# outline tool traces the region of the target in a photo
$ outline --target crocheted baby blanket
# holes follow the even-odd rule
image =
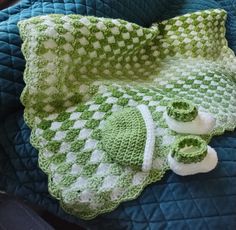
[[[49,192],[60,201],[61,205],[67,212],[88,220],[99,214],[110,211],[117,207],[121,202],[136,198],[147,185],[160,179],[168,169],[167,156],[176,138],[183,135],[169,129],[163,116],[169,102],[173,99],[184,99],[192,102],[202,110],[212,114],[216,120],[215,129],[209,134],[200,137],[208,142],[212,136],[221,134],[226,130],[233,130],[236,125],[236,101],[235,80],[236,60],[232,51],[228,48],[225,33],[226,12],[222,10],[207,10],[181,16],[155,24],[149,29],[122,20],[91,17],[85,17],[78,15],[49,15],[32,18],[19,23],[20,33],[24,42],[22,48],[26,61],[24,77],[26,85],[22,94],[21,99],[25,107],[25,120],[32,130],[31,144],[39,150],[39,165],[49,178]],[[150,115],[141,110],[147,116],[151,116],[154,122],[154,140],[153,153],[150,172],[139,168],[141,159],[136,156],[134,151],[143,152],[143,136],[149,135],[149,129],[144,134],[136,108],[144,105],[149,109]],[[119,133],[120,124],[126,124],[129,131],[122,138]],[[111,149],[115,155],[112,159],[108,153]],[[116,132],[112,132],[108,123],[114,127]]]

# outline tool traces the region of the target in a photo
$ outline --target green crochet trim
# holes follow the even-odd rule
[[[178,121],[184,122],[188,122],[194,120],[196,117],[198,113],[196,106],[186,101],[175,100],[175,101],[170,102],[168,106],[167,107],[167,112],[168,116]]]
[[[143,28],[135,24],[117,19],[109,19],[90,17],[85,17],[78,15],[46,15],[28,19],[19,23],[20,34],[23,40],[22,50],[27,61],[24,77],[26,85],[21,96],[21,100],[25,107],[24,117],[28,125],[32,128],[31,139],[32,145],[39,150],[39,165],[49,178],[49,192],[60,201],[63,208],[68,212],[85,219],[90,219],[102,213],[110,211],[117,207],[120,203],[137,197],[148,184],[160,180],[168,168],[167,157],[177,137],[184,136],[171,131],[165,121],[164,115],[167,106],[173,99],[190,101],[199,108],[211,114],[216,118],[216,125],[214,130],[208,135],[201,137],[208,143],[212,136],[221,134],[226,130],[233,130],[236,125],[236,77],[235,72],[236,60],[232,51],[228,48],[225,36],[225,25],[226,15],[225,11],[216,9],[188,14],[162,22],[150,28]],[[103,149],[102,141],[103,135],[102,131],[109,117],[118,112],[130,107],[135,108],[141,104],[146,105],[151,113],[152,118],[155,124],[155,143],[151,171],[143,172],[137,168],[118,163],[109,157]]]
[[[198,136],[194,136],[188,135],[190,136],[186,136],[178,138],[173,145],[171,156],[175,158],[178,162],[181,162],[187,164],[192,163],[196,163],[202,161],[205,157],[207,153],[207,145],[205,141],[199,137]]]

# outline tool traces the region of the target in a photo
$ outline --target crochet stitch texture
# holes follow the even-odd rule
[[[185,137],[181,137],[178,139],[176,141],[173,146],[171,153],[171,156],[175,158],[178,162],[187,163],[194,163],[199,162],[203,160],[207,154],[207,146],[206,142],[199,137],[197,136],[189,136]]]
[[[60,200],[62,207],[70,213],[85,219],[93,218],[97,215],[112,210],[123,201],[133,199],[138,196],[145,186],[160,179],[169,167],[166,158],[176,138],[180,135],[170,130],[162,116],[171,100],[186,100],[190,101],[203,111],[214,114],[216,121],[215,129],[208,135],[201,137],[208,142],[213,135],[221,134],[226,130],[233,130],[236,125],[236,107],[235,76],[236,60],[232,51],[228,48],[225,36],[225,26],[226,12],[222,10],[207,10],[177,17],[154,25],[150,28],[143,28],[135,24],[117,19],[109,19],[90,17],[85,17],[78,15],[49,15],[32,18],[19,23],[20,32],[24,42],[22,49],[27,62],[24,77],[26,85],[21,97],[22,102],[25,107],[25,120],[32,129],[31,142],[39,151],[39,166],[49,175],[49,190],[52,195]],[[151,171],[143,172],[138,168],[134,168],[111,159],[104,149],[102,143],[102,133],[107,121],[110,116],[128,107],[135,108],[139,105],[146,105],[150,110],[155,126],[155,145],[153,154]]]
[[[178,121],[184,121],[182,122],[190,121],[194,120],[196,117],[198,113],[196,106],[193,105],[187,102],[180,100],[182,101],[172,101],[167,107],[167,112],[168,116],[169,116]]]
[[[103,133],[102,138],[103,147],[104,151],[110,155],[117,162],[127,166],[128,165],[140,166],[143,162],[143,155],[145,146],[146,138],[146,131],[145,124],[141,115],[139,111],[133,108],[129,108],[117,113],[107,119],[106,126],[102,130]]]

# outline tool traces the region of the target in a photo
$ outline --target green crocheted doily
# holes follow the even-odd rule
[[[165,21],[154,25],[150,28],[143,28],[135,24],[117,19],[110,19],[90,17],[85,17],[78,15],[48,15],[33,18],[19,22],[20,33],[23,40],[23,45],[22,49],[26,60],[26,66],[24,77],[26,85],[22,94],[21,99],[25,107],[25,120],[32,130],[31,139],[32,145],[39,150],[39,164],[43,171],[47,173],[49,178],[49,192],[59,200],[63,208],[68,212],[85,219],[93,218],[97,215],[112,210],[122,202],[136,198],[147,185],[160,179],[168,168],[166,157],[170,151],[173,143],[177,137],[181,136],[168,128],[163,115],[169,102],[173,100],[183,100],[191,101],[200,110],[210,112],[216,119],[216,126],[212,133],[201,137],[208,142],[213,135],[221,134],[226,130],[233,130],[236,125],[236,84],[235,80],[236,60],[232,51],[228,48],[225,36],[225,29],[226,11],[216,9],[188,14]],[[102,133],[108,117],[128,107],[136,107],[142,104],[146,105],[151,113],[152,118],[155,124],[155,144],[151,170],[147,172],[121,164],[110,158],[103,148],[102,141]]]

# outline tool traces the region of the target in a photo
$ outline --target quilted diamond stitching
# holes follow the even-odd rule
[[[74,1],[70,3],[70,7],[68,3],[68,7],[62,4],[58,4],[58,1],[46,1],[42,4],[35,4],[35,12],[31,12],[33,11],[32,5],[37,2],[36,0],[34,1],[25,1],[20,5],[19,10],[23,10],[30,15],[26,17],[33,15],[44,13],[55,12],[56,7],[58,9],[57,12],[74,12],[80,13],[81,4],[78,4]],[[43,182],[39,182],[41,181],[39,176],[37,176],[37,181],[35,184],[37,188],[37,194],[36,196],[32,194],[33,189],[26,189],[25,185],[20,186],[15,183],[14,182],[15,188],[9,186],[8,189],[15,192],[17,194],[21,195],[25,192],[24,196],[29,195],[28,199],[34,202],[38,201],[38,203],[50,209],[55,212],[58,206],[53,200],[48,198],[47,195],[42,198],[43,196],[39,195],[38,191],[42,191],[42,195],[47,193],[46,187],[45,178],[42,174],[41,177]],[[139,229],[143,227],[142,222],[135,221],[129,216],[125,217],[129,219],[122,219],[118,220],[118,217],[112,216],[114,217],[109,218],[109,214],[108,217],[101,217],[100,221],[104,221],[101,223],[105,226],[109,219],[111,221],[109,229],[113,228],[122,229],[122,225],[130,229]],[[232,156],[235,151],[235,134],[228,134],[221,138],[217,138],[219,141],[214,141],[214,144],[219,152],[226,154],[225,151]],[[234,15],[233,11],[235,9],[232,5],[235,4],[234,1],[218,1],[217,6],[215,1],[200,1],[196,9],[202,9],[206,6],[207,7],[218,7],[220,3],[225,8],[228,10],[232,10],[232,12],[229,18],[228,27],[234,19],[233,15]],[[19,15],[14,15],[18,12],[14,9],[8,9],[10,10],[0,11],[0,26],[6,26],[8,22],[6,21],[9,17],[9,22],[13,24],[19,19]],[[162,4],[159,4],[157,0],[158,9],[170,9],[170,6],[174,8],[172,15],[173,17],[177,9],[181,9],[179,13],[184,13],[184,11],[187,11],[187,6],[184,10],[180,4],[181,3],[169,4],[168,5],[168,1],[162,1]],[[145,16],[143,12],[142,14],[143,21],[136,19],[140,24],[143,23],[146,25],[150,24],[150,20],[155,21],[154,19],[159,15],[156,12],[151,18],[151,14],[146,13],[149,17],[149,20]],[[1,135],[6,135],[7,132],[10,132],[10,130],[5,130],[13,120],[16,120],[16,118],[10,117],[5,120],[6,125],[5,129],[1,127]],[[16,95],[20,96],[19,95],[22,89],[21,80],[22,74],[14,74],[14,83],[17,77],[19,81],[20,80]],[[2,101],[11,97],[12,93],[7,92],[3,92],[1,88],[1,103]],[[235,47],[233,40],[236,40],[232,39],[235,35],[235,33],[228,31],[227,34],[228,38],[231,38],[230,45],[233,47]],[[166,225],[161,225],[162,221],[158,223],[154,222],[152,226],[150,221],[150,229],[156,229],[157,226],[168,226]],[[154,1],[146,1],[150,9],[154,9],[155,7]],[[32,169],[35,169],[36,165],[35,159],[37,158],[26,156],[26,159],[33,159]],[[96,229],[96,224],[98,221],[97,219],[94,224],[90,223],[86,223],[86,226],[93,226],[93,229]],[[24,132],[22,129],[23,136],[29,136],[29,131],[27,128]],[[128,206],[132,206],[133,202],[129,202],[122,206],[124,209]],[[227,167],[229,160],[225,160],[225,155],[224,154],[223,162],[226,165],[222,167]],[[14,155],[12,151],[12,157],[18,159],[17,152],[14,153]],[[10,111],[15,110],[19,108],[19,101],[17,98],[17,107],[16,107]],[[64,217],[70,219],[72,222],[72,218],[67,216],[60,211],[59,211]],[[105,16],[104,12],[99,12],[97,8],[96,13]],[[26,143],[27,146],[29,146],[28,141],[23,140],[19,143]],[[8,79],[11,79],[13,75],[7,73]],[[34,150],[30,149],[29,153],[33,151],[32,155],[34,156],[36,154]],[[19,68],[20,72],[23,70],[23,63]],[[22,116],[22,112],[20,110],[17,116]],[[13,181],[14,175],[7,175],[11,177],[11,181]],[[34,174],[36,170],[32,170],[30,173]],[[122,17],[122,14],[117,14],[116,16]],[[18,43],[15,48],[20,49]],[[17,130],[17,125],[16,127],[14,123],[15,129],[13,133]],[[223,221],[223,214],[219,221]],[[37,175],[41,172],[36,169]],[[215,220],[210,223],[217,223],[217,220]],[[233,213],[231,219],[236,217]],[[146,9],[146,7],[142,6],[141,9]],[[169,15],[164,13],[160,16]],[[85,9],[88,9],[85,2]],[[154,188],[158,186],[154,185],[151,187]],[[41,8],[46,8],[42,12]],[[116,212],[122,211],[122,208]],[[112,226],[111,222],[116,224]],[[154,190],[152,194],[155,194],[155,189]],[[130,9],[135,6],[133,4]],[[16,167],[12,165],[12,169]],[[51,203],[48,207],[47,203]],[[22,15],[22,18],[27,16]],[[4,151],[1,147],[1,152]],[[232,174],[231,177],[236,175]],[[210,222],[209,218],[206,219]],[[1,81],[1,87],[3,83]],[[209,228],[213,230],[213,227]],[[90,7],[92,10],[93,6]],[[89,12],[87,10],[87,15]],[[43,188],[41,187],[43,183]],[[136,206],[138,211],[138,206]],[[212,224],[210,226],[215,226]],[[108,14],[105,15],[109,16]],[[2,78],[2,71],[1,76]],[[8,155],[5,156],[8,157]],[[17,179],[20,180],[20,178]],[[37,197],[37,199],[34,198]]]

